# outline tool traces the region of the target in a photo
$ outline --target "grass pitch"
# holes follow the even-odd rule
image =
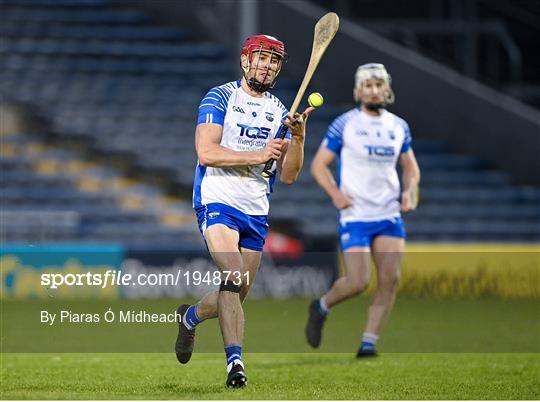
[[[320,352],[311,352],[304,339],[303,329],[309,300],[250,300],[245,304],[246,322],[245,362],[249,383],[246,389],[232,390],[225,388],[225,358],[222,349],[217,320],[204,323],[198,328],[195,353],[188,365],[179,365],[173,352],[176,325],[55,326],[39,325],[39,313],[44,301],[2,302],[1,399],[540,399],[540,327],[538,300],[505,301],[494,299],[467,300],[399,299],[378,347],[383,354],[377,358],[357,361],[353,355],[359,341],[369,298],[360,298],[340,305],[329,315]],[[113,309],[145,308],[151,311],[168,311],[179,303],[173,300],[122,300],[114,302]],[[79,311],[84,309],[105,310],[113,301],[97,301],[91,305],[58,301],[46,306],[51,309],[61,306]],[[11,352],[34,352],[38,350],[49,353],[6,353]],[[61,353],[69,351],[87,351],[87,353]]]
[[[186,366],[179,365],[172,354],[4,354],[2,365],[2,399],[478,399],[539,399],[539,354],[386,354],[374,359],[356,361],[351,354],[246,354],[245,358],[249,384],[244,390],[230,390],[225,387],[224,357],[220,354],[204,353],[196,355]]]

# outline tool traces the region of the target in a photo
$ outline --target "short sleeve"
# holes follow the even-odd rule
[[[329,126],[326,133],[321,145],[326,148],[337,154],[339,154],[341,151],[343,139],[343,133],[345,122],[345,120],[342,115],[333,121]]]
[[[412,138],[409,126],[405,121],[402,121],[402,124],[404,132],[404,138],[403,142],[400,153],[406,153],[411,147],[412,142]]]
[[[226,91],[221,88],[217,87],[209,91],[202,100],[199,106],[198,120],[197,124],[206,123],[212,123],[222,125],[224,125],[224,122],[229,96]]]

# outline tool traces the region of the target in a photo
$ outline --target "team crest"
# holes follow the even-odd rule
[[[270,122],[274,121],[274,117],[272,113],[268,112],[265,112],[266,116],[266,119]]]
[[[391,140],[394,140],[396,138],[395,135],[394,131],[393,130],[389,130],[388,133]]]

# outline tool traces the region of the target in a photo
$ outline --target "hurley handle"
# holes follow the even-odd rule
[[[263,177],[267,178],[271,177],[274,173],[270,170],[272,170],[275,159],[271,159],[265,163],[264,169],[262,173]],[[286,135],[288,128],[287,126],[283,124],[278,134],[275,138],[277,138],[284,139]]]

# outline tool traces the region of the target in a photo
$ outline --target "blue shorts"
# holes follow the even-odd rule
[[[215,224],[222,224],[238,232],[240,237],[239,246],[245,248],[257,251],[262,251],[269,227],[267,222],[268,220],[266,215],[248,215],[234,208],[224,204],[218,203],[210,203],[196,209],[199,228],[204,238],[204,233],[207,228]]]
[[[354,246],[371,247],[374,238],[378,236],[387,236],[405,238],[406,236],[404,224],[401,217],[397,217],[380,221],[364,222],[348,222],[343,225],[340,225],[339,230],[340,246],[342,251]]]

